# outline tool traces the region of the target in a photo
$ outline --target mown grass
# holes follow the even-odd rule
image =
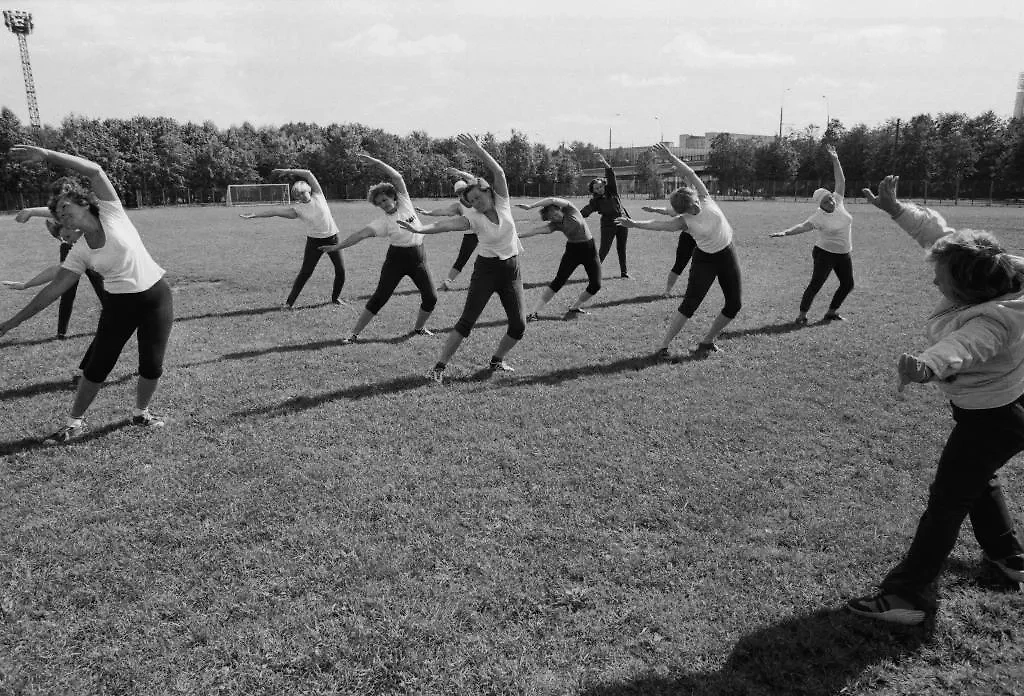
[[[937,296],[920,250],[875,209],[854,205],[856,287],[844,310],[849,322],[792,330],[791,321],[810,270],[811,235],[781,240],[766,237],[808,215],[807,203],[725,203],[744,271],[744,308],[721,342],[725,352],[705,361],[653,362],[648,358],[679,298],[660,299],[676,236],[633,230],[629,243],[631,280],[619,280],[614,252],[605,265],[608,277],[588,316],[565,322],[560,314],[583,285],[568,284],[509,357],[517,372],[490,377],[480,372],[505,327],[500,305],[494,300],[451,367],[456,379],[440,387],[422,379],[444,338],[408,337],[419,297],[407,283],[353,346],[338,345],[375,285],[385,243],[372,239],[347,252],[346,307],[327,306],[331,274],[324,261],[291,313],[280,310],[301,254],[302,232],[289,220],[243,221],[227,208],[132,211],[132,216],[173,285],[178,319],[156,408],[172,420],[162,432],[144,433],[126,426],[136,367],[132,343],[90,413],[91,435],[68,448],[38,448],[33,440],[61,422],[71,399],[68,381],[96,323],[96,300],[82,285],[68,342],[52,342],[55,309],[23,326],[0,342],[0,693],[263,694],[863,694],[1018,693],[1024,686],[1024,651],[1018,637],[1023,600],[978,564],[978,547],[966,527],[940,585],[941,609],[934,623],[919,629],[881,628],[842,613],[843,600],[871,588],[908,545],[951,419],[940,395],[929,387],[895,396],[893,364],[901,351],[923,347],[922,324]],[[57,256],[45,232],[0,219],[0,277],[26,277]],[[1015,250],[1024,250],[1020,211],[1013,208],[944,208],[954,224],[992,229]],[[563,243],[553,236],[527,239],[523,263],[529,304],[554,273]],[[430,327],[448,330],[461,312],[467,275],[456,292],[443,293]],[[429,262],[439,280],[454,257],[460,234],[429,238]],[[722,304],[715,288],[676,346],[698,337]],[[342,232],[358,228],[375,214],[367,204],[335,204]],[[1003,478],[1020,520],[1021,478],[1012,463]],[[30,295],[0,293],[0,316],[10,316]],[[819,296],[811,316],[821,317],[835,280]]]

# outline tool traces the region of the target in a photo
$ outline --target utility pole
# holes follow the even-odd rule
[[[41,127],[41,125],[29,56],[26,36],[32,32],[33,26],[32,16],[29,12],[18,10],[4,10],[3,14],[5,26],[16,35],[19,43],[21,61],[28,105],[30,124],[37,132]]]

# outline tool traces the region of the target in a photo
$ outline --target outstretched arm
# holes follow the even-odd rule
[[[467,134],[461,134],[456,137],[459,144],[476,156],[492,172],[494,179],[494,191],[499,195],[505,198],[509,197],[508,186],[504,171],[495,159],[488,153],[474,136]]]
[[[627,228],[636,228],[657,231],[685,231],[687,227],[685,219],[680,215],[664,221],[637,221],[627,217],[620,217],[615,219],[615,224]]]
[[[421,234],[434,234],[452,231],[462,231],[469,230],[471,226],[469,221],[465,216],[457,215],[459,216],[449,217],[443,220],[423,226],[401,220],[396,221],[398,225],[409,231]]]
[[[448,205],[434,210],[428,210],[418,207],[415,208],[416,212],[422,215],[439,217],[448,216],[455,216],[460,214],[461,210],[460,205],[458,201],[455,201]]]
[[[52,218],[52,214],[47,207],[36,207],[32,208],[26,208],[19,211],[18,212],[15,217],[15,221],[19,223],[24,223],[34,217]]]
[[[315,176],[310,170],[302,169],[274,169],[270,174],[274,176],[292,176],[306,181],[309,185],[313,194],[323,195],[323,191]]]
[[[674,211],[670,211],[667,207],[642,206],[642,211],[673,217],[677,215]]]
[[[841,197],[845,197],[845,176],[834,145],[827,145],[826,151],[832,161],[835,184],[834,193]]]
[[[471,183],[476,180],[476,176],[463,170],[453,167],[447,167],[446,171],[449,175],[467,182],[467,183]]]
[[[409,197],[408,189],[403,177],[400,172],[384,162],[365,153],[360,153],[355,156],[363,161],[380,169],[386,173],[392,181],[399,195],[403,195]]]
[[[771,237],[781,237],[801,234],[814,229],[814,225],[808,221],[795,225],[781,232],[776,232],[769,235]]]
[[[78,280],[79,275],[61,267],[55,278],[28,303],[29,304],[8,321],[0,323],[0,336],[4,335],[51,304],[63,295]]]
[[[99,200],[114,202],[119,200],[111,182],[100,165],[88,159],[31,145],[22,144],[12,147],[9,151],[9,155],[15,160],[42,162],[67,168],[86,176],[89,180],[93,192]]]
[[[0,281],[0,285],[15,290],[22,290],[52,282],[57,276],[62,267],[58,264],[47,268],[29,280],[24,282],[12,281]]]
[[[553,232],[553,230],[548,223],[534,226],[523,232],[519,232],[518,235],[520,239],[543,234],[549,234]]]
[[[548,197],[529,204],[519,203],[515,206],[524,210],[529,210],[540,207],[541,208],[551,205],[555,205],[561,208],[571,204],[568,200],[556,197]]]
[[[252,213],[243,213],[239,214],[239,218],[247,219],[273,217],[282,217],[290,219],[296,219],[298,214],[293,207],[273,206],[274,207],[264,208]]]
[[[326,245],[318,247],[321,252],[328,253],[344,249],[352,246],[365,239],[376,236],[376,228],[371,225],[369,225],[351,234],[346,238],[333,245]]]
[[[659,143],[651,148],[658,154],[667,158],[688,183],[696,190],[698,197],[703,198],[708,197],[709,193],[706,187],[700,178],[692,168],[672,153],[665,143]]]

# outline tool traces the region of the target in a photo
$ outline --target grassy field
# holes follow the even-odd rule
[[[39,448],[34,441],[60,424],[71,402],[70,379],[96,322],[98,303],[86,283],[80,289],[69,341],[55,342],[55,307],[0,340],[0,694],[936,694],[1010,694],[1024,691],[1023,598],[979,565],[979,550],[967,526],[942,578],[938,618],[922,628],[893,630],[844,614],[843,601],[870,589],[908,545],[951,419],[941,396],[930,385],[896,396],[894,365],[899,352],[924,348],[923,321],[938,297],[920,249],[880,212],[854,204],[856,287],[843,310],[847,323],[819,324],[836,280],[821,291],[806,328],[790,326],[810,271],[813,237],[767,238],[810,214],[808,203],[725,202],[744,273],[744,307],[710,360],[662,364],[648,359],[680,297],[661,299],[676,235],[630,231],[630,280],[619,280],[614,250],[604,266],[608,277],[588,316],[565,322],[561,314],[584,285],[568,284],[508,358],[517,372],[490,377],[481,371],[504,329],[504,315],[495,299],[449,369],[455,378],[441,387],[422,377],[463,307],[468,273],[441,299],[429,325],[438,337],[409,337],[419,299],[408,280],[354,346],[339,345],[375,285],[386,242],[371,239],[346,252],[345,307],[327,305],[332,272],[324,259],[291,313],[280,309],[300,260],[302,226],[289,220],[242,220],[229,208],[132,210],[131,215],[173,287],[177,319],[156,411],[170,417],[165,430],[147,433],[126,426],[137,362],[132,342],[89,415],[90,435],[66,448]],[[23,226],[0,218],[0,278],[25,279],[55,259],[58,250],[38,221]],[[952,224],[994,230],[1013,250],[1024,250],[1020,209],[942,208]],[[527,239],[523,263],[529,305],[553,275],[563,246],[560,235]],[[682,357],[722,306],[717,287],[674,346]],[[440,280],[454,258],[461,234],[428,238],[429,265]],[[332,206],[344,234],[375,215],[365,202]],[[1024,494],[1019,467],[1011,463],[1003,478],[1018,521]],[[0,317],[12,315],[31,295],[0,290]]]

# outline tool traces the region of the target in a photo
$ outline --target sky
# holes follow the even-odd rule
[[[291,122],[360,123],[402,135],[417,130],[439,138],[463,132],[491,132],[506,140],[513,128],[548,146],[575,140],[613,146],[641,145],[709,131],[767,134],[788,132],[836,118],[848,126],[943,112],[1011,114],[1019,76],[1024,70],[1024,3],[1019,0],[930,0],[862,0],[844,3],[755,0],[587,0],[304,0],[2,0],[1,8],[31,11],[36,30],[27,38],[41,121],[55,125],[70,114],[94,117],[168,116],[182,122],[211,121],[222,128],[247,122],[257,127]],[[0,43],[0,103],[29,123],[16,36],[5,30]]]

